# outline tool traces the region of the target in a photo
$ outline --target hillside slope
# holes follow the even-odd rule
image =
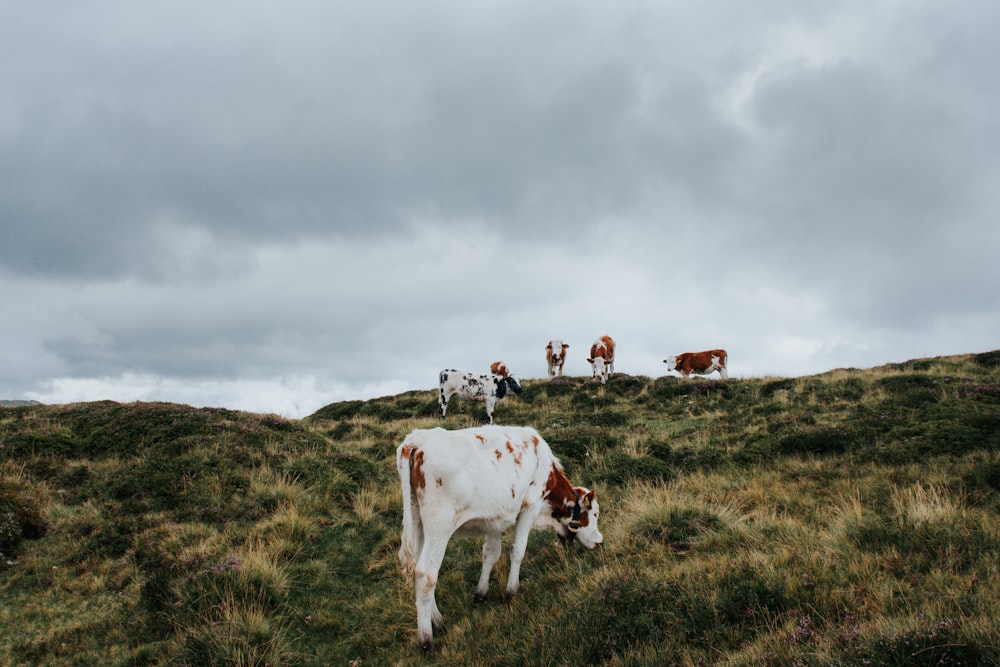
[[[704,380],[616,375],[603,388],[584,378],[526,381],[524,393],[498,403],[496,421],[537,427],[576,482],[597,488],[606,545],[599,552],[564,551],[550,533],[533,532],[522,571],[522,595],[504,603],[495,584],[486,605],[471,606],[482,545],[467,537],[451,541],[438,586],[438,601],[450,626],[432,657],[416,648],[412,587],[396,567],[401,508],[393,457],[396,446],[411,429],[441,425],[432,390],[328,405],[304,420],[161,403],[98,403],[0,408],[0,664],[290,664],[602,664],[659,665],[1000,664],[1000,356],[1000,351],[913,361],[864,370],[842,369],[811,377]],[[482,404],[456,401],[443,425],[450,429],[475,425],[485,417]],[[502,558],[494,582],[506,575]]]

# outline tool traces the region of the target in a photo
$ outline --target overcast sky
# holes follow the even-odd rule
[[[544,345],[552,337],[570,343],[566,374],[588,375],[587,348],[602,333],[618,340],[618,372],[659,377],[666,355],[725,346],[732,377],[789,376],[1000,348],[1000,45],[1000,4],[992,0],[650,2],[637,0],[275,2],[31,2],[0,0],[0,399],[164,401],[304,416],[331,402],[433,388],[443,367],[482,372],[501,359],[522,379],[545,377]]]

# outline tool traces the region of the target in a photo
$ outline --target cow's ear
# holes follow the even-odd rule
[[[593,363],[594,359],[593,358],[589,358],[588,357],[587,362],[592,363]]]

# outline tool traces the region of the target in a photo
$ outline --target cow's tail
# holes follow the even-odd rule
[[[397,450],[397,467],[400,479],[402,498],[403,518],[402,523],[401,544],[398,554],[400,566],[404,575],[411,578],[415,571],[418,547],[422,530],[422,526],[416,498],[411,485],[410,466],[410,454],[413,448],[405,443]]]

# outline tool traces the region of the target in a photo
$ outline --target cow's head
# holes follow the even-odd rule
[[[600,511],[595,492],[582,487],[574,487],[575,503],[570,516],[559,519],[561,529],[558,533],[560,541],[568,547],[575,539],[588,549],[593,549],[601,545],[603,541],[603,537],[598,528],[598,519]]]
[[[676,356],[672,356],[663,360],[663,363],[667,365],[667,371],[671,371],[676,370],[677,360]]]
[[[522,388],[517,378],[513,375],[509,375],[504,378],[504,382],[510,390],[517,394],[522,394]]]
[[[605,384],[608,378],[609,370],[607,362],[604,357],[597,356],[587,360],[592,366],[594,380],[598,379]]]

